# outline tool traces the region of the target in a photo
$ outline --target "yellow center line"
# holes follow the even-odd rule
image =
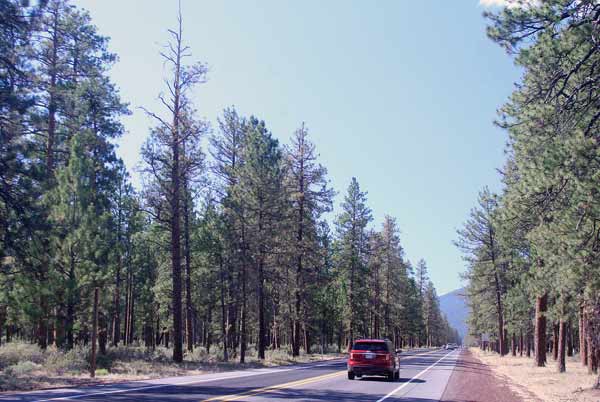
[[[259,394],[267,393],[278,390],[306,384],[312,383],[330,378],[341,375],[346,373],[346,371],[340,371],[342,372],[337,372],[310,378],[295,381],[282,384],[265,387],[251,390],[243,393],[235,394],[224,396],[219,396],[204,400],[201,402],[220,401],[233,401],[238,400],[245,397],[258,395]]]

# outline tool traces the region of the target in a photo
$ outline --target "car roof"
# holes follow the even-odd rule
[[[387,340],[381,339],[359,339],[354,342],[356,343],[363,343],[370,342],[379,343],[383,343],[387,342]]]

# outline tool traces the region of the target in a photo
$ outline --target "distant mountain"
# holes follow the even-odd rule
[[[442,311],[446,316],[451,326],[458,330],[460,336],[464,339],[468,332],[466,321],[469,313],[466,301],[465,289],[461,288],[440,296],[440,307]]]

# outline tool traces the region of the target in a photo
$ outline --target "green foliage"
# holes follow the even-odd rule
[[[96,287],[100,289],[97,364],[100,370],[147,373],[173,359],[184,368],[183,360],[216,363],[233,358],[279,362],[298,361],[301,350],[308,355],[315,350],[340,351],[357,336],[391,337],[397,345],[440,344],[454,336],[440,312],[435,290],[428,280],[424,261],[418,264],[416,279],[402,249],[397,221],[388,215],[379,230],[372,229],[372,212],[356,179],[352,179],[332,232],[328,220],[335,194],[304,123],[294,132],[289,144],[284,146],[261,119],[240,116],[233,107],[226,109],[209,141],[210,160],[206,160],[205,134],[211,131],[208,122],[198,118],[191,100],[191,87],[206,80],[207,67],[203,64],[183,65],[187,51],[182,36],[181,20],[164,57],[170,69],[165,96],[160,97],[168,115],[146,111],[156,121],[141,151],[143,161],[141,191],[134,189],[125,165],[116,155],[114,142],[124,131],[120,118],[129,113],[108,73],[117,56],[109,51],[109,40],[98,32],[87,12],[65,0],[42,1],[28,7],[27,2],[0,0],[0,267],[0,343],[0,367],[4,372],[0,381],[9,381],[6,372],[26,378],[35,376],[39,363],[52,376],[84,372],[89,366],[92,323],[92,296]],[[26,381],[6,387],[29,387],[33,383]],[[185,357],[180,348],[185,340],[187,349]]]
[[[491,217],[482,224],[481,213],[473,217],[460,234],[459,246],[467,249],[470,306],[472,310],[470,325],[472,334],[494,333],[492,306],[502,303],[507,310],[496,315],[505,320],[509,331],[514,333],[523,331],[526,337],[539,327],[538,340],[548,335],[556,347],[556,335],[542,332],[544,319],[569,331],[574,339],[580,329],[586,330],[583,340],[593,346],[599,334],[592,323],[597,319],[596,307],[600,291],[598,270],[598,224],[600,200],[598,196],[598,133],[600,129],[600,78],[596,68],[600,60],[597,41],[600,6],[594,1],[551,0],[518,7],[507,7],[498,12],[486,13],[489,20],[488,35],[515,57],[516,63],[523,68],[523,78],[506,104],[502,107],[498,124],[506,129],[509,136],[506,164],[503,177],[504,189],[494,202]],[[496,270],[501,298],[490,291],[490,252],[494,250],[489,243],[472,241],[478,232],[470,229],[477,222],[494,230],[497,248]],[[533,309],[535,299],[549,301],[548,312],[538,309],[534,324]],[[559,352],[559,371],[564,371],[564,350]],[[572,324],[578,321],[583,325],[576,329]],[[574,346],[581,351],[583,344]]]

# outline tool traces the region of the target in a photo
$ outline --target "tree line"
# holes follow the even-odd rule
[[[502,355],[509,353],[534,354],[536,366],[545,366],[550,352],[560,372],[566,371],[566,357],[577,352],[590,374],[597,373],[600,356],[600,211],[600,201],[598,189],[600,121],[600,4],[596,1],[553,0],[516,4],[499,11],[486,13],[489,22],[488,36],[511,55],[524,73],[508,101],[500,110],[498,124],[508,132],[507,159],[501,172],[503,187],[498,195],[485,188],[481,191],[478,202],[459,234],[457,245],[464,251],[468,266],[465,276],[469,282],[467,290],[471,312],[469,323],[471,334]]]
[[[108,74],[118,56],[108,50],[108,39],[99,33],[88,13],[64,0],[41,1],[32,6],[16,0],[0,1],[0,303],[0,341],[22,339],[66,349],[91,342],[93,290],[99,288],[98,325],[99,354],[119,344],[172,347],[174,361],[179,362],[196,347],[218,350],[224,361],[235,358],[243,362],[251,351],[263,360],[268,349],[287,348],[293,356],[319,348],[322,353],[334,345],[341,351],[357,337],[390,337],[398,346],[435,345],[459,340],[440,310],[437,295],[422,259],[414,269],[403,253],[397,220],[387,215],[379,229],[374,229],[366,194],[353,177],[336,218],[327,221],[335,195],[304,124],[299,125],[288,145],[281,145],[261,118],[240,115],[233,106],[224,110],[215,128],[198,117],[191,98],[193,89],[207,80],[204,63],[188,63],[191,53],[184,40],[181,14],[161,55],[167,68],[159,110],[143,109],[154,123],[141,150],[141,189],[135,189],[123,161],[116,155],[115,140],[125,132],[119,118],[131,112]]]

